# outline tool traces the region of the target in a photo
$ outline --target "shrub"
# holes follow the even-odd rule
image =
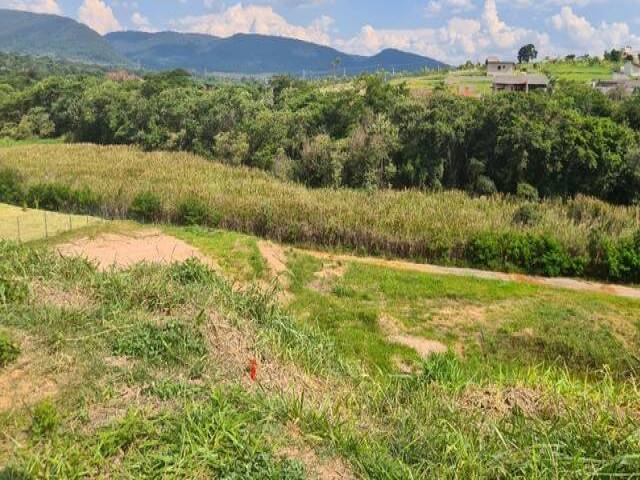
[[[514,214],[512,222],[517,225],[528,226],[534,226],[538,224],[542,218],[542,214],[536,204],[525,204],[518,209]]]
[[[571,275],[579,275],[583,273],[586,261],[583,257],[571,255],[569,251],[555,239],[545,234],[520,233],[510,232],[502,233],[486,232],[474,236],[467,244],[466,255],[469,262],[478,267],[500,270],[505,269],[510,270],[517,269],[533,274],[538,274],[548,276]]]
[[[20,353],[19,347],[14,343],[4,334],[0,333],[0,368],[3,368],[11,363],[16,360]]]
[[[18,204],[22,203],[24,199],[23,180],[21,176],[17,171],[10,168],[4,168],[0,170],[0,202],[12,204]]]
[[[527,183],[522,182],[517,185],[516,194],[517,198],[531,202],[535,202],[539,201],[539,193],[537,189],[533,186]]]
[[[483,196],[489,196],[497,193],[497,189],[495,183],[488,177],[484,175],[480,175],[476,181],[473,187],[473,191],[478,195]]]
[[[640,229],[634,236],[615,240],[599,231],[594,232],[591,236],[589,243],[589,252],[590,256],[589,273],[593,276],[611,281],[640,282]]]
[[[54,211],[69,211],[81,213],[92,213],[98,210],[101,203],[101,198],[87,187],[80,190],[74,190],[65,185],[54,183],[42,183],[31,186],[26,196],[26,202],[31,207]]]
[[[210,207],[196,197],[190,197],[180,202],[177,206],[176,221],[180,224],[190,226],[196,225],[203,226],[216,226],[219,222],[219,218]]]
[[[129,210],[130,215],[135,219],[142,222],[151,222],[158,221],[162,218],[163,210],[161,199],[156,194],[147,191],[138,194],[134,199]]]

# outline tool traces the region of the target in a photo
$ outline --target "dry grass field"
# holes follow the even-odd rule
[[[0,204],[0,240],[8,240],[24,242],[42,239],[101,222],[101,220],[95,217],[80,215],[74,215],[52,212],[46,212],[42,210],[28,209],[4,204]]]
[[[298,185],[280,182],[264,172],[221,165],[190,154],[180,153],[145,153],[130,147],[77,145],[41,145],[10,147],[0,150],[0,167],[9,167],[20,171],[30,184],[41,182],[57,182],[76,188],[88,187],[100,196],[105,214],[118,218],[126,216],[133,200],[139,193],[149,191],[160,198],[165,218],[173,218],[179,202],[194,197],[212,208],[224,228],[270,238],[278,241],[350,250],[363,253],[388,255],[455,263],[461,260],[461,246],[472,236],[481,232],[525,232],[550,235],[575,252],[586,252],[589,234],[597,228],[615,237],[633,235],[640,227],[640,207],[616,207],[584,196],[567,202],[548,200],[535,206],[536,220],[524,226],[513,219],[525,202],[502,196],[477,198],[455,191],[428,193],[416,191],[392,191],[310,190]]]

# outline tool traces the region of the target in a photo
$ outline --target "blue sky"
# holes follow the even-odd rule
[[[220,36],[252,32],[293,37],[328,45],[353,53],[372,54],[384,48],[392,47],[427,55],[452,63],[483,59],[490,54],[512,59],[521,45],[534,42],[543,56],[589,53],[600,56],[605,49],[630,45],[640,49],[640,0],[244,0],[66,0],[0,0],[0,7],[55,13],[75,18],[102,33],[117,30],[132,29],[153,31],[170,30],[207,33]]]

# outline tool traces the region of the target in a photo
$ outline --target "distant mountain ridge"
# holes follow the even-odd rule
[[[140,66],[156,70],[176,68],[183,68],[204,72],[259,74],[279,73],[302,74],[328,74],[334,71],[355,74],[379,69],[413,71],[424,69],[445,68],[446,64],[427,57],[392,49],[387,49],[372,57],[346,54],[330,47],[290,38],[251,34],[239,34],[226,38],[215,37],[210,35],[172,32],[149,33],[128,31],[111,33],[104,36],[119,53]]]
[[[414,71],[448,67],[444,63],[430,58],[393,49],[387,49],[371,57],[347,54],[330,47],[290,38],[253,34],[238,34],[225,38],[201,34],[170,32],[151,33],[134,31],[116,32],[102,36],[85,25],[67,17],[4,9],[0,9],[0,51],[38,56],[46,56],[102,65],[137,66],[151,70],[163,70],[181,68],[202,73],[206,72],[248,75],[273,74],[314,75],[329,75],[333,73],[344,73],[351,75],[378,70]]]
[[[47,14],[38,14],[14,10],[0,9],[0,51],[37,56],[47,56],[63,59],[103,65],[128,65],[129,61],[121,55],[100,35],[85,25],[67,17]]]

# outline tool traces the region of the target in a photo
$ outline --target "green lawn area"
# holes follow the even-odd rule
[[[95,217],[80,215],[71,215],[32,209],[28,209],[0,203],[0,240],[25,241],[37,240],[98,223],[103,220]]]
[[[583,83],[589,83],[595,80],[599,80],[610,79],[619,66],[607,63],[602,63],[594,65],[581,62],[562,62],[560,63],[546,63],[542,66],[542,70],[548,75],[560,81],[571,81]]]

